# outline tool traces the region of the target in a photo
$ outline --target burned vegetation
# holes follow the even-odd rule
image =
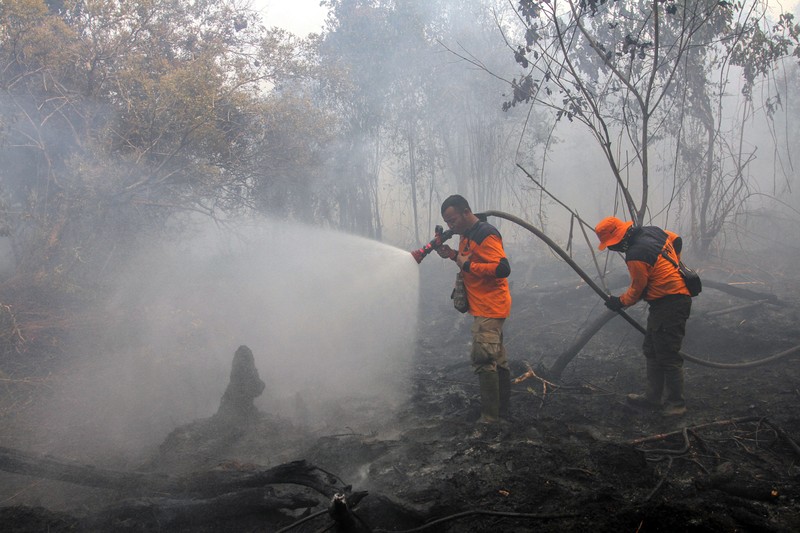
[[[695,302],[684,351],[722,367],[686,362],[687,415],[673,420],[630,408],[623,398],[642,387],[644,362],[640,350],[640,334],[621,318],[611,318],[589,336],[597,317],[607,312],[599,299],[559,261],[518,261],[512,291],[515,305],[505,333],[514,376],[512,422],[489,429],[478,428],[478,386],[468,363],[469,319],[453,310],[448,298],[451,273],[432,263],[423,265],[418,339],[407,400],[393,412],[376,412],[365,399],[345,398],[320,416],[329,424],[314,428],[254,407],[269,369],[257,368],[250,348],[241,345],[234,353],[229,384],[214,416],[176,427],[146,459],[114,468],[6,447],[0,449],[0,467],[5,485],[23,493],[31,485],[69,490],[80,496],[80,506],[53,508],[45,495],[35,504],[9,498],[0,513],[5,531],[459,531],[795,531],[800,529],[800,432],[797,347],[798,284],[793,272],[707,266],[701,270],[707,284]],[[646,309],[635,306],[630,316],[642,322]],[[740,367],[734,366],[776,355],[771,361]]]

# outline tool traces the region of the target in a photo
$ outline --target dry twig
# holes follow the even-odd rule
[[[676,431],[648,436],[628,441],[626,443],[634,446],[645,443],[659,440],[663,440],[672,436],[680,435],[686,430],[697,431],[697,430],[711,427],[727,425],[732,425],[760,420],[762,419],[762,417],[753,416],[749,417],[745,417],[723,420],[716,421],[686,428]]]

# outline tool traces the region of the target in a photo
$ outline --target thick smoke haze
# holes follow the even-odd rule
[[[133,263],[107,308],[107,322],[115,325],[75,340],[76,350],[65,384],[53,391],[38,445],[51,453],[75,448],[126,456],[158,443],[178,425],[214,414],[227,384],[234,351],[243,344],[251,348],[266,389],[255,405],[264,412],[313,428],[342,427],[353,422],[348,415],[360,410],[393,409],[406,393],[415,339],[418,298],[418,266],[408,252],[359,237],[271,220],[255,228],[233,234],[214,229],[175,248],[158,247]]]

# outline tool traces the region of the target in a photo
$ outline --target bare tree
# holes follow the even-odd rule
[[[675,116],[687,116],[682,107],[691,107],[697,128],[692,133],[704,132],[706,141],[711,130],[714,141],[701,157],[706,180],[691,181],[691,187],[700,188],[691,195],[696,215],[714,221],[705,224],[704,239],[713,238],[746,189],[744,170],[751,156],[722,141],[718,111],[725,83],[711,84],[705,79],[713,74],[731,75],[724,67],[726,61],[742,68],[751,82],[792,42],[760,31],[764,13],[746,6],[709,0],[693,1],[656,1],[553,0],[546,2],[523,0],[518,5],[519,17],[525,28],[525,42],[513,50],[516,61],[528,72],[513,81],[513,96],[505,105],[506,110],[521,104],[537,104],[552,109],[557,121],[581,122],[592,135],[603,154],[628,215],[641,225],[649,215],[654,168],[653,154],[657,144],[680,135],[686,142],[688,130]],[[722,148],[735,153],[730,168],[715,174],[713,161],[719,161]],[[768,47],[780,41],[785,47],[760,56],[753,52],[752,44],[766,42]],[[676,174],[676,185],[667,205],[674,199],[689,177]],[[687,144],[674,144],[681,151]],[[721,208],[712,213],[712,204]],[[698,143],[696,136],[687,142]]]

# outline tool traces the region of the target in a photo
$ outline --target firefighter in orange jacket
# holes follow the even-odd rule
[[[440,246],[437,251],[441,257],[452,259],[461,270],[469,304],[469,312],[473,315],[471,360],[473,368],[479,378],[481,402],[481,412],[480,423],[495,423],[500,418],[509,419],[511,385],[510,372],[506,351],[503,342],[503,325],[511,310],[511,297],[507,278],[510,274],[510,264],[505,254],[501,235],[494,226],[478,218],[472,211],[466,199],[459,195],[452,195],[442,203],[441,212],[444,220],[453,233],[460,235],[459,250],[455,251],[447,245]]]
[[[654,226],[637,227],[631,222],[624,222],[614,217],[607,217],[597,224],[595,231],[600,241],[599,250],[606,249],[624,253],[631,280],[628,290],[619,296],[611,296],[605,304],[610,310],[618,311],[643,299],[649,303],[649,309],[643,351],[646,358],[646,390],[644,394],[629,394],[626,400],[631,404],[653,410],[660,410],[664,416],[680,416],[685,413],[683,359],[679,354],[691,308],[691,296],[676,266],[680,259],[682,240],[677,234]],[[667,260],[662,254],[667,254],[675,264]]]

